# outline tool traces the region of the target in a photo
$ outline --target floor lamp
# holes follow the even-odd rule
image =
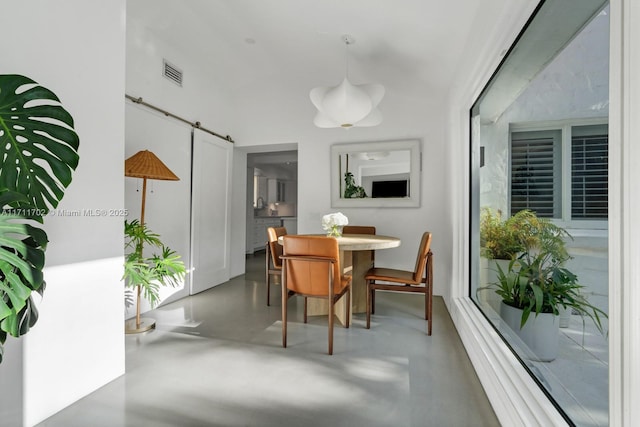
[[[142,197],[140,219],[140,224],[144,226],[145,216],[145,208],[147,179],[166,180],[176,181],[180,179],[154,154],[150,151],[144,150],[125,160],[125,177],[143,178],[143,182]],[[155,327],[155,320],[148,318],[140,318],[140,312],[141,288],[138,284],[137,290],[136,318],[125,322],[125,333],[137,333],[146,331]]]

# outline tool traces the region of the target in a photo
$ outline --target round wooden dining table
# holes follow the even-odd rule
[[[337,238],[340,252],[340,264],[345,274],[351,273],[352,277],[351,313],[366,313],[366,282],[364,278],[366,273],[373,265],[373,251],[399,247],[401,243],[400,239],[396,237],[380,235],[354,234],[344,234]],[[324,300],[311,298],[308,303],[308,315],[328,315],[328,302]],[[346,313],[345,298],[341,299],[336,305],[335,314],[342,324],[346,324]],[[279,245],[284,243],[282,235],[278,240]]]

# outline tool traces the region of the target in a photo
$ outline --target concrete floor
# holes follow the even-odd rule
[[[157,320],[157,330],[126,337],[126,374],[44,421],[41,426],[87,427],[150,426],[369,426],[500,426],[469,360],[441,298],[435,297],[433,336],[426,336],[426,323],[422,318],[423,296],[379,292],[371,330],[364,329],[364,314],[356,314],[351,328],[335,327],[334,356],[327,355],[327,318],[322,316],[312,317],[307,325],[302,322],[302,299],[295,298],[289,301],[290,314],[288,348],[281,348],[280,286],[272,287],[272,307],[266,307],[263,252],[247,257],[247,273],[206,292],[168,304],[147,314]]]

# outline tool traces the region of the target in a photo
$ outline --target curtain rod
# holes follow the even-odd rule
[[[199,129],[212,135],[227,141],[234,144],[234,141],[229,135],[223,136],[215,132],[205,128],[201,126],[201,124],[199,121],[193,122],[187,120],[181,117],[148,103],[143,101],[142,97],[134,97],[125,93],[125,97],[133,102],[147,107],[163,114],[166,116],[174,118],[191,126],[195,128]]]

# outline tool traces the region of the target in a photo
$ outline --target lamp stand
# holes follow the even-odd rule
[[[141,333],[155,328],[156,321],[151,318],[140,318],[141,287],[139,284],[136,291],[137,296],[136,311],[136,318],[125,321],[125,334]],[[142,202],[141,207],[141,217],[140,222],[141,226],[144,226],[145,207],[146,197],[147,178],[143,178]],[[142,255],[142,242],[139,249],[141,257]]]

